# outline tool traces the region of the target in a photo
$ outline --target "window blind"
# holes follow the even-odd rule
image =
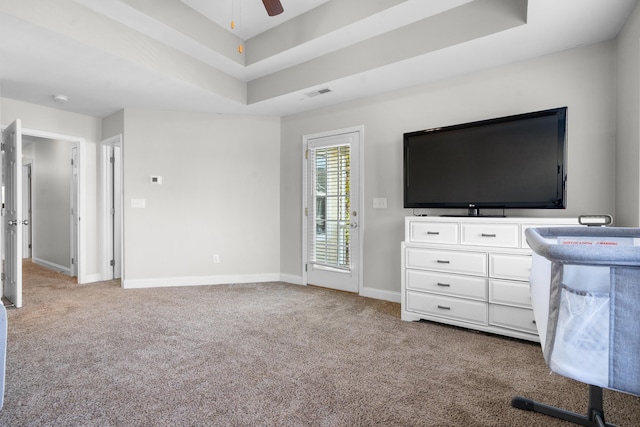
[[[309,198],[307,202],[308,248],[310,262],[314,265],[346,270],[350,270],[351,265],[350,252],[350,145],[341,145],[339,146],[310,148],[308,152],[308,169],[309,173],[307,194]]]

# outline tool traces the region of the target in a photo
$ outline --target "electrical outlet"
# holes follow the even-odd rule
[[[220,258],[219,254],[214,254],[213,257],[213,263],[220,263]]]

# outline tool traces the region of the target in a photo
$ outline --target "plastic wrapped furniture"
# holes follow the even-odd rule
[[[640,302],[640,228],[574,227],[553,228],[530,228],[525,231],[528,244],[534,251],[530,281],[533,310],[545,360],[551,371],[589,385],[589,406],[585,416],[520,397],[513,397],[512,404],[516,408],[539,412],[584,426],[613,426],[605,423],[602,402],[602,387],[640,396]]]

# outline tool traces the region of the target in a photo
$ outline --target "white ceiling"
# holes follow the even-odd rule
[[[286,115],[433,81],[616,38],[638,0],[281,0],[285,13],[269,18],[258,0],[0,0],[0,96],[99,117],[105,116],[123,108],[157,109],[236,114]],[[66,103],[54,102],[52,94],[65,94],[70,100]],[[326,87],[331,92],[310,97]],[[244,53],[238,53],[238,45],[243,44]]]
[[[244,40],[249,39],[321,5],[329,0],[288,0],[281,1],[285,12],[272,18],[268,16],[261,0],[180,0],[180,1],[208,18],[218,25],[237,35]],[[230,29],[232,19],[236,24],[235,29]]]

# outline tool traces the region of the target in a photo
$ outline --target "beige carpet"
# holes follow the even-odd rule
[[[9,324],[7,378],[4,408],[0,412],[0,426],[17,426],[566,426],[570,424],[510,407],[510,397],[519,394],[582,413],[586,410],[587,386],[548,372],[538,345],[431,323],[410,323],[399,320],[399,305],[319,288],[274,283],[133,290],[122,290],[117,282],[83,285],[30,264],[25,265],[24,308],[8,310]],[[640,426],[640,398],[605,390],[606,420],[624,426]]]

